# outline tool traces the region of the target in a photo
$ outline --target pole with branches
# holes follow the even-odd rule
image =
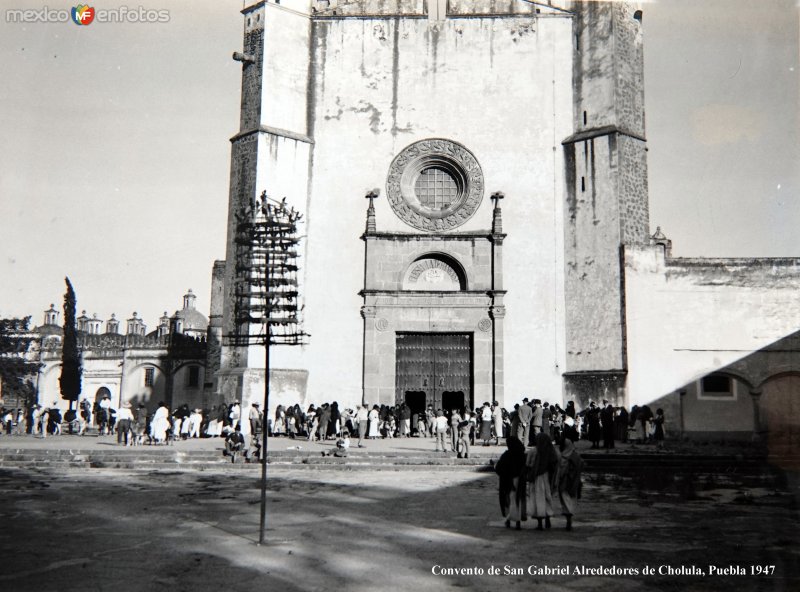
[[[301,214],[286,204],[285,198],[280,202],[271,199],[264,193],[237,216],[236,239],[235,330],[228,342],[236,346],[263,345],[265,350],[264,413],[260,459],[261,465],[261,495],[259,545],[263,543],[266,524],[266,507],[270,358],[270,348],[274,345],[304,345],[309,337],[301,328],[298,281],[298,226],[302,218]]]

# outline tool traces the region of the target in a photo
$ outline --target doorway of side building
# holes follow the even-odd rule
[[[110,390],[106,387],[101,387],[96,391],[95,398],[95,403],[99,403],[106,395],[110,400],[111,394]]]
[[[418,407],[424,395],[424,407],[431,405],[436,409],[460,409],[473,406],[472,397],[473,369],[473,352],[472,333],[396,333],[396,401],[399,405],[410,397]]]

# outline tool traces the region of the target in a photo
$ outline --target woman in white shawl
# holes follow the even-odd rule
[[[163,402],[160,402],[151,422],[151,436],[156,444],[162,443],[166,442],[166,438],[167,432],[170,426],[169,421],[169,411]]]
[[[550,518],[554,515],[552,493],[554,487],[558,482],[559,459],[558,454],[548,435],[541,432],[536,436],[535,446],[527,451],[526,466],[526,479],[528,483],[528,513],[532,518],[536,518],[538,522],[537,530],[543,530],[543,520],[546,528],[552,527]]]
[[[380,436],[379,427],[380,422],[379,419],[379,410],[376,404],[369,413],[368,418],[369,423],[368,434],[369,439],[375,439]]]

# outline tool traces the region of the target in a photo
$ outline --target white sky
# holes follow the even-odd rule
[[[0,0],[0,106],[0,316],[32,315],[36,325],[51,301],[60,309],[65,275],[70,277],[78,295],[78,307],[106,319],[113,311],[124,320],[136,309],[152,330],[162,312],[179,309],[182,294],[190,287],[198,294],[198,308],[207,315],[212,261],[224,257],[230,147],[228,139],[237,131],[241,65],[231,60],[231,52],[241,49],[241,0],[135,2],[128,6],[170,10],[167,24],[6,24],[6,8],[62,8],[52,1]],[[677,256],[799,256],[800,197],[798,8],[796,0],[661,0],[644,4],[646,110],[649,151],[650,216],[653,231],[658,224],[673,241]],[[115,0],[94,7],[111,8],[126,3]]]

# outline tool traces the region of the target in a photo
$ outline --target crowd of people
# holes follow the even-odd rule
[[[525,399],[509,411],[494,402],[472,409],[436,409],[430,404],[423,410],[412,410],[405,402],[395,406],[366,404],[342,409],[336,401],[303,408],[299,405],[277,406],[266,422],[268,434],[312,441],[339,440],[346,433],[358,438],[356,447],[366,447],[369,440],[400,438],[432,438],[436,451],[457,453],[459,457],[467,458],[476,442],[484,446],[497,445],[510,437],[515,437],[526,446],[534,446],[537,433],[546,433],[558,442],[568,432],[573,442],[583,439],[590,442],[592,448],[614,449],[615,442],[655,442],[660,448],[665,437],[665,417],[662,409],[652,412],[649,406],[634,406],[629,413],[625,407],[614,407],[607,401],[591,403],[579,412],[571,400],[565,407],[535,399]],[[243,410],[238,401],[213,406],[209,409],[191,408],[186,403],[171,410],[161,401],[152,414],[145,405],[126,403],[116,409],[107,395],[94,403],[84,398],[77,404],[77,409],[63,414],[55,403],[50,407],[34,405],[27,409],[0,408],[0,432],[7,434],[32,434],[42,437],[61,433],[62,421],[72,422],[73,432],[84,434],[94,427],[100,435],[115,435],[121,445],[162,444],[192,438],[230,436],[238,424],[246,436],[260,434],[264,424],[264,415],[257,402]]]

